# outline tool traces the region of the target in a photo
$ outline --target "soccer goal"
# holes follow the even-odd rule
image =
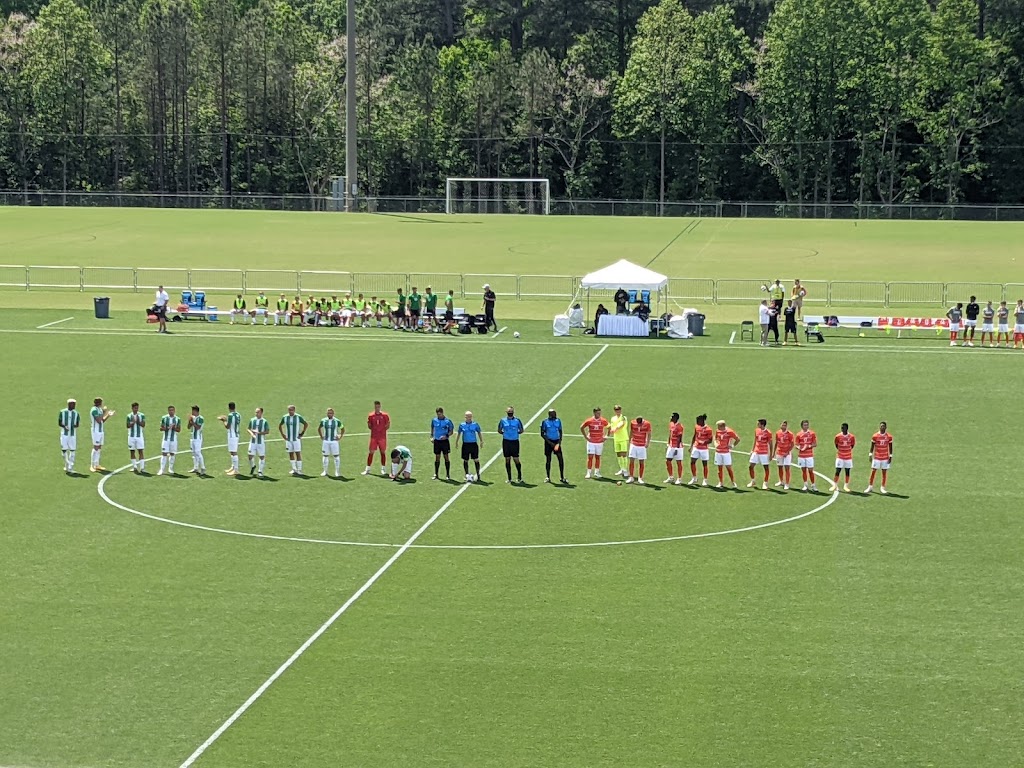
[[[550,214],[550,184],[548,179],[536,178],[486,178],[455,177],[446,179],[445,190],[446,213],[499,214]]]

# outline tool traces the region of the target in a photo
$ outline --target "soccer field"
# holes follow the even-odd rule
[[[446,338],[377,330],[274,328],[184,323],[163,337],[138,320],[149,293],[115,295],[111,321],[91,318],[91,294],[3,290],[0,294],[0,392],[12,406],[0,442],[4,463],[4,533],[0,541],[0,765],[42,767],[200,766],[1011,766],[1024,755],[1024,597],[1020,381],[1024,352],[952,348],[934,335],[832,339],[826,345],[766,349],[719,334],[686,342],[551,337],[549,316],[525,306],[510,335]],[[505,272],[579,274],[623,256],[676,276],[792,276],[796,249],[817,252],[801,264],[804,279],[1019,281],[1022,230],[1012,225],[707,221],[676,239],[687,221],[596,219],[422,219],[243,213],[0,209],[0,238],[8,264],[413,270]],[[755,421],[809,420],[818,434],[818,492],[747,489],[747,455],[735,454],[739,490],[665,486],[664,447],[671,412],[679,411],[688,444],[696,414],[728,420],[749,452]],[[319,440],[304,440],[305,477],[291,477],[282,441],[269,442],[266,479],[228,477],[224,430],[216,420],[232,399],[246,420],[264,406],[273,436],[289,402],[314,425],[333,406],[344,424],[341,479],[320,477]],[[616,485],[608,447],[603,480],[584,480],[585,449],[578,427],[596,405],[609,414],[614,403],[655,425],[645,485]],[[483,482],[433,481],[428,425],[438,404],[457,422],[470,409],[485,429]],[[87,432],[79,438],[76,477],[63,474],[55,419],[69,396],[85,414],[96,395],[114,409],[101,459],[110,474],[90,474]],[[184,435],[174,476],[156,476],[157,422],[171,403],[184,418],[195,403],[207,417],[205,457],[211,478],[194,477]],[[367,414],[376,398],[392,417],[391,443],[408,445],[414,456],[414,483],[364,475]],[[522,485],[506,485],[496,425],[510,403],[525,423]],[[869,437],[886,419],[896,443],[888,496],[866,495]],[[551,407],[564,421],[568,485],[546,484],[539,424]],[[828,492],[835,456],[831,438],[845,420],[858,438],[851,493]],[[124,416],[135,399],[148,417],[146,474],[129,471]]]

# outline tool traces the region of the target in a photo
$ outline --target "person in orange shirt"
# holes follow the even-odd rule
[[[733,488],[737,488],[732,465],[732,456],[731,451],[733,447],[739,444],[740,439],[736,432],[727,426],[725,420],[720,420],[716,423],[715,442],[715,464],[718,469],[718,475],[719,481],[716,488],[723,489],[723,468],[727,470]]]
[[[608,420],[604,419],[600,408],[594,408],[592,417],[583,422],[580,429],[587,442],[587,468],[585,479],[595,478],[601,479],[601,458],[603,451],[603,445],[609,424]]]
[[[638,416],[630,424],[630,439],[627,484],[635,482],[643,486],[647,451],[651,441],[652,427],[650,423]],[[635,473],[635,466],[638,462],[639,474]]]
[[[385,464],[386,460],[391,461],[387,452],[387,432],[390,426],[390,416],[382,410],[380,401],[374,401],[374,410],[368,415],[367,423],[370,434],[366,467],[362,474],[367,476],[371,473],[374,453],[379,452],[381,467],[380,471],[382,475],[388,474]]]
[[[810,429],[808,420],[802,420],[800,430],[796,435],[796,443],[798,451],[798,457],[797,461],[802,473],[803,484],[802,491],[808,491],[817,492],[814,468],[814,451],[817,446],[817,440],[816,433]]]
[[[696,463],[699,459],[703,464],[703,477],[702,486],[707,487],[709,459],[709,448],[714,436],[713,430],[706,425],[707,415],[702,413],[695,418],[696,424],[690,446],[690,458],[691,478],[688,485],[696,485],[697,479]]]
[[[676,476],[674,481],[675,485],[682,485],[683,457],[683,445],[684,427],[679,422],[679,416],[678,412],[673,412],[670,419],[666,457],[667,478],[664,482],[668,484],[673,482],[672,460],[676,461]]]
[[[849,482],[853,463],[853,450],[856,444],[856,437],[848,431],[850,426],[846,423],[842,423],[840,432],[835,437],[834,442],[837,450],[836,469],[833,481],[830,488],[831,493],[837,490],[841,473],[845,471],[845,481],[843,487],[843,492],[850,492]]]
[[[748,489],[756,486],[755,471],[755,466],[763,466],[764,478],[762,484],[762,490],[768,490],[768,481],[770,477],[770,461],[772,453],[773,443],[772,433],[767,427],[767,419],[758,419],[754,434],[754,446],[750,458],[749,467],[750,481],[747,485]]]
[[[795,436],[788,428],[788,421],[784,421],[780,424],[780,428],[775,435],[775,458],[778,469],[779,480],[775,483],[775,487],[781,487],[788,491],[791,480],[792,451],[795,444]]]
[[[872,461],[872,469],[870,474],[869,483],[865,491],[869,495],[873,490],[873,486],[877,471],[881,469],[882,477],[880,489],[881,494],[887,494],[886,483],[893,453],[893,437],[887,430],[887,423],[882,421],[879,426],[879,431],[872,436],[870,454]]]

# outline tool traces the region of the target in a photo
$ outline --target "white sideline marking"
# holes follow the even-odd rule
[[[492,334],[491,338],[495,338],[500,334],[506,330],[507,330],[507,327],[501,327],[500,329],[493,334]]]
[[[728,344],[733,346],[736,335],[736,333],[734,330],[731,334]]]
[[[37,330],[47,328],[74,319],[74,316],[44,324],[36,327]]]
[[[279,333],[270,332],[257,334],[232,332],[192,333],[175,330],[170,335],[180,338],[226,339],[279,339],[316,341],[330,343],[391,343],[452,344],[452,338],[419,337],[414,343],[408,336],[372,335],[355,334],[351,336]],[[870,344],[845,344],[837,346],[814,345],[814,354],[839,354],[868,351],[878,354],[921,354],[944,355],[971,354],[964,351],[962,347],[952,348],[942,344],[937,347],[909,346],[898,346],[886,347]],[[653,342],[620,342],[610,344],[616,348],[627,348],[676,351],[680,349],[727,350],[734,346],[743,351],[758,350],[762,348],[743,345],[714,344],[682,345]],[[153,331],[149,329],[141,330],[79,330],[59,329],[46,329],[46,335],[129,336],[141,336],[152,337]],[[585,346],[593,348],[595,341],[541,341],[520,339],[517,343],[524,345],[574,347]],[[0,334],[37,334],[37,329],[10,329],[0,328]],[[1009,349],[995,349],[987,352],[1010,353]]]
[[[287,669],[355,603],[417,540],[471,485],[467,484],[462,486],[424,523],[409,538],[395,553],[312,634],[242,705],[181,764],[180,768],[188,768],[235,722],[241,717]],[[531,417],[523,427],[529,426],[575,382],[588,370],[610,346],[605,343],[596,354]],[[486,469],[500,457],[502,451],[497,451],[482,468]]]

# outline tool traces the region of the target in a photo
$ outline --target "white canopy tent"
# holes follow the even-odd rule
[[[666,276],[635,264],[623,259],[611,265],[583,277],[579,286],[587,293],[587,316],[592,317],[590,310],[590,300],[591,290],[608,290],[615,291],[620,289],[651,292],[652,300],[650,304],[652,317],[667,312],[668,302],[668,280]]]

